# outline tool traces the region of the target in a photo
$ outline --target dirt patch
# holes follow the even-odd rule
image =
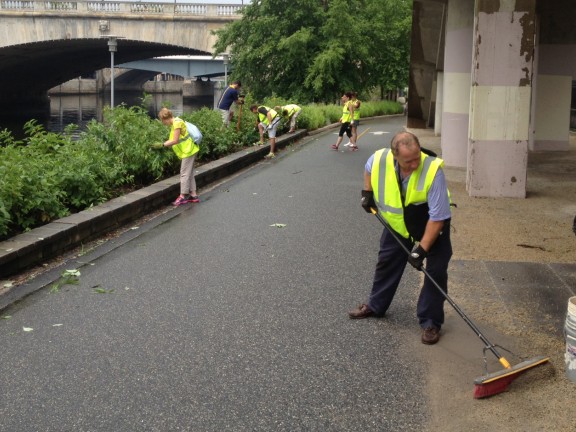
[[[481,359],[482,352],[476,337],[448,304],[446,308],[447,316],[444,332],[447,336],[437,346],[416,348],[430,359],[432,366],[429,387],[433,414],[432,431],[539,431],[572,432],[576,430],[576,421],[571,414],[576,385],[566,378],[564,361],[565,341],[551,332],[548,317],[541,317],[541,327],[536,327],[529,305],[515,304],[510,309],[470,274],[470,278],[450,279],[450,291],[461,307],[480,318],[490,341],[512,348],[516,352],[550,356],[550,363],[524,373],[510,385],[505,393],[487,399],[473,400],[473,378],[483,375],[485,366]],[[499,198],[471,198],[466,191],[466,169],[446,167],[445,172],[453,199],[459,206],[453,211],[452,238],[454,253],[453,260],[553,263],[574,263],[576,258],[576,238],[572,232],[572,225],[576,210],[576,138],[571,136],[570,151],[530,153],[528,170],[526,199]],[[440,138],[433,136],[433,132],[414,129],[422,144],[440,153]],[[502,370],[492,354],[487,352],[489,371]],[[502,354],[514,364],[521,361],[502,351]]]

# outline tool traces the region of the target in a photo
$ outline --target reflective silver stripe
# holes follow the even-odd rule
[[[422,191],[424,189],[426,177],[432,163],[435,158],[429,156],[424,159],[423,166],[418,183],[416,186],[416,190],[418,191]]]
[[[384,205],[384,198],[386,171],[386,163],[387,155],[390,150],[386,148],[381,154],[379,161],[380,166],[378,178],[378,196],[376,197],[376,201],[379,208],[383,211]]]
[[[385,189],[386,181],[387,159],[388,155],[391,150],[387,147],[382,153],[379,161],[380,165],[378,184],[378,196],[376,201],[379,209],[383,212],[388,212],[394,214],[402,214],[404,209],[392,207],[388,205],[384,204]]]
[[[378,207],[381,211],[390,213],[395,214],[401,215],[403,213],[402,209],[398,208],[390,207],[392,206],[382,205],[378,204]]]

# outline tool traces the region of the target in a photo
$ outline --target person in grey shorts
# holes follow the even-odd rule
[[[239,90],[241,86],[241,81],[235,81],[224,90],[216,107],[220,110],[222,116],[223,122],[226,127],[229,125],[231,118],[231,108],[233,103],[239,104],[243,103],[243,99],[240,96]]]

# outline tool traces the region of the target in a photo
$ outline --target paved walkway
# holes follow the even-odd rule
[[[118,227],[171,201],[177,193],[179,185],[179,176],[168,179],[91,209],[75,214],[0,243],[0,278],[4,275],[4,281],[0,281],[0,309],[30,293],[31,286],[11,287],[9,274],[35,263],[40,263],[50,257],[102,235],[102,233]],[[522,304],[529,304],[534,308],[533,319],[541,322],[544,316],[551,334],[562,335],[568,298],[576,294],[576,263],[570,264],[511,263],[500,262],[455,263],[451,269],[451,280],[465,280],[474,272],[473,279],[493,288],[497,296],[510,308]],[[199,167],[196,172],[197,183],[200,189],[258,162],[269,150],[269,146],[245,150]],[[422,145],[438,150],[439,138],[434,136],[432,130],[413,130],[419,135]],[[306,130],[299,130],[295,133],[278,138],[277,147],[282,149],[307,135]],[[331,130],[332,126],[313,132],[313,136]],[[464,274],[459,276],[460,269]]]
[[[559,374],[563,374],[563,352],[560,348],[554,352],[535,352],[531,349],[550,346],[561,347],[562,333],[568,298],[576,294],[576,264],[457,260],[452,261],[450,272],[450,293],[483,328],[487,327],[487,334],[496,338],[493,342],[504,343],[523,354],[540,354],[550,356]],[[54,227],[44,227],[0,245],[0,265],[18,265],[42,258],[38,251],[49,251],[80,239],[97,235],[100,229],[107,229],[129,221],[132,216],[144,213],[167,203],[177,194],[178,176],[103,205],[97,209],[56,222]],[[447,321],[444,332],[452,337],[444,337],[436,350],[426,352],[427,357],[431,353],[447,365],[453,365],[450,359],[456,358],[461,375],[458,379],[469,379],[474,369],[479,376],[478,351],[482,348],[477,339],[447,305]],[[259,160],[268,152],[268,147],[247,150],[200,168],[197,178],[202,187],[241,170]],[[33,291],[54,282],[55,273],[38,277],[34,282],[12,288],[4,281],[0,293],[0,311]],[[127,232],[121,239],[102,246],[95,253],[103,257],[112,249],[121,248],[139,234]],[[306,135],[306,131],[299,131],[295,135],[279,138],[278,147],[282,148]],[[531,332],[537,332],[539,337],[548,338],[552,343],[533,343]],[[345,309],[338,312],[342,305],[332,305],[334,315],[326,315],[328,322],[340,313],[345,314]],[[422,144],[436,140],[430,134],[421,133]],[[173,214],[149,222],[158,227]],[[287,181],[297,178],[298,169],[283,178]],[[252,264],[267,267],[267,259],[257,260]],[[446,375],[437,387],[445,390]],[[530,332],[519,340],[513,336],[523,332]],[[390,320],[393,326],[398,324],[398,315]],[[313,272],[305,263],[299,263],[306,271]],[[500,341],[504,334],[514,335],[509,339]],[[386,322],[376,324],[379,329],[390,324]],[[337,215],[336,219],[340,224],[346,222]],[[347,274],[342,274],[342,281],[347,281]],[[306,187],[303,183],[301,189],[305,194]],[[447,411],[438,406],[438,412]],[[277,319],[272,314],[269,320]],[[173,313],[163,309],[162,313]],[[342,186],[335,183],[335,189]],[[145,320],[139,324],[146,326]],[[284,163],[280,160],[272,163]]]

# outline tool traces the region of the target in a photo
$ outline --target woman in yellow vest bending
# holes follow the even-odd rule
[[[163,143],[152,144],[154,148],[172,147],[175,154],[181,160],[180,177],[180,195],[172,204],[176,206],[182,205],[188,203],[196,203],[200,201],[197,195],[195,178],[193,172],[194,163],[196,155],[199,151],[199,147],[188,133],[185,122],[178,117],[174,117],[172,112],[166,108],[162,108],[159,113],[158,117],[164,125],[171,127],[170,132],[169,139]]]

